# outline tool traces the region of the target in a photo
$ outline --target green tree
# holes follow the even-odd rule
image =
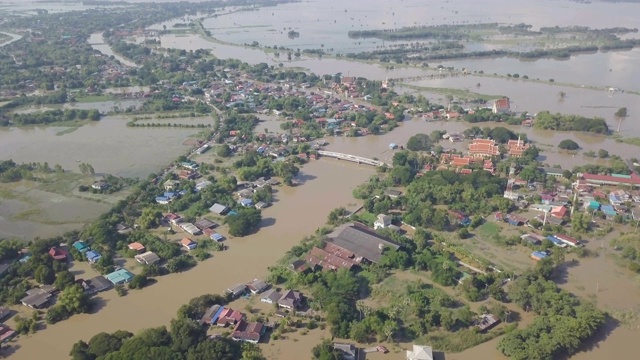
[[[67,287],[58,298],[58,303],[66,309],[70,314],[79,313],[87,313],[90,309],[90,300],[84,290],[80,285],[72,285],[74,286]]]
[[[57,273],[55,278],[54,285],[57,289],[62,291],[66,289],[68,287],[75,284],[75,277],[72,273],[67,270]]]
[[[128,285],[130,289],[141,289],[145,287],[147,285],[148,281],[147,277],[143,275],[139,274],[138,274],[133,277],[133,278],[129,284],[130,285]]]
[[[222,157],[226,157],[224,158],[231,156],[232,152],[230,148],[227,144],[221,144],[223,145],[219,145],[216,150],[216,155]]]
[[[227,216],[225,220],[229,227],[229,231],[230,235],[235,236],[242,237],[247,235],[254,231],[259,225],[262,219],[262,216],[260,211],[256,209],[250,208],[242,209],[235,215]]]
[[[617,110],[614,115],[619,118],[624,118],[628,116],[628,111],[626,107],[622,107]]]
[[[137,221],[141,228],[145,229],[149,229],[154,228],[160,225],[160,222],[163,216],[161,211],[156,209],[150,208],[145,208]]]
[[[570,139],[566,139],[564,140],[563,140],[559,143],[558,148],[566,150],[578,150],[580,147],[576,142]]]
[[[342,356],[338,349],[334,349],[332,343],[328,340],[323,340],[320,344],[316,345],[312,350],[312,358],[315,360],[341,360]]]
[[[56,275],[53,269],[45,265],[40,265],[36,270],[34,274],[35,279],[38,283],[48,285],[53,284],[54,280],[55,282]]]

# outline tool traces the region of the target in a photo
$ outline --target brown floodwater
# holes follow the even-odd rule
[[[304,237],[311,234],[325,223],[329,212],[338,206],[354,207],[356,201],[352,196],[352,190],[374,173],[374,169],[366,166],[326,159],[306,164],[298,177],[303,184],[293,188],[284,187],[278,188],[277,199],[273,206],[263,211],[264,227],[256,234],[243,238],[235,238],[227,240],[230,250],[218,254],[186,272],[160,278],[157,283],[141,291],[132,291],[125,297],[119,298],[113,290],[101,295],[103,305],[95,314],[78,315],[30,336],[22,336],[18,339],[17,349],[11,358],[20,359],[36,359],[45,356],[57,359],[65,359],[73,343],[81,339],[87,340],[98,332],[124,329],[135,332],[144,328],[168,324],[179,307],[191,298],[206,293],[222,293],[228,286],[263,276],[267,273],[267,267],[275,263],[283,254]],[[305,358],[310,350],[304,348]]]
[[[119,55],[113,52],[113,51],[109,45],[107,45],[101,32],[98,33],[95,33],[90,36],[88,40],[89,44],[95,49],[99,51],[108,56],[112,56],[119,61],[124,65],[132,67],[138,67],[134,62]]]
[[[184,141],[199,131],[198,129],[152,128],[132,128],[125,126],[129,119],[121,116],[108,116],[99,121],[86,124],[77,128],[48,126],[44,127],[4,128],[0,129],[0,153],[3,159],[12,159],[17,162],[47,162],[52,166],[57,163],[67,170],[78,171],[78,163],[90,163],[97,173],[106,173],[119,176],[145,178],[149,174],[159,170],[175,157],[189,148]],[[172,122],[180,123],[182,119],[172,119]],[[193,122],[189,118],[186,122]]]

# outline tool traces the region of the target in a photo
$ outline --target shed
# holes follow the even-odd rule
[[[149,265],[153,264],[161,260],[159,256],[153,252],[149,251],[146,252],[135,256],[136,261],[142,264]]]
[[[216,203],[214,205],[209,208],[209,211],[216,214],[221,215],[225,215],[230,210],[227,206]]]
[[[239,204],[243,206],[244,207],[250,207],[254,206],[253,200],[249,199],[241,199],[240,201],[239,199]]]

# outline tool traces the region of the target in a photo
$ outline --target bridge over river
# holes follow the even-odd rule
[[[362,157],[349,154],[340,153],[321,150],[320,149],[317,153],[322,156],[332,157],[341,160],[345,160],[355,162],[359,164],[364,164],[374,166],[382,166],[387,165],[385,166],[391,167],[390,165],[380,161]]]

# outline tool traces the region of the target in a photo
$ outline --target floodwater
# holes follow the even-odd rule
[[[295,188],[279,187],[274,205],[263,211],[264,226],[256,234],[243,238],[227,239],[230,250],[219,253],[189,271],[160,278],[157,283],[141,291],[132,291],[125,297],[119,298],[113,290],[101,295],[103,306],[97,313],[89,315],[78,315],[30,336],[21,336],[17,343],[18,350],[11,357],[17,359],[36,359],[45,355],[57,359],[66,358],[72,344],[81,339],[87,340],[98,332],[124,329],[135,332],[144,328],[168,324],[179,307],[191,298],[206,293],[222,293],[228,286],[263,276],[267,273],[267,267],[275,263],[290,248],[325,224],[328,213],[338,206],[355,207],[356,200],[352,199],[352,190],[375,172],[371,167],[327,159],[323,159],[306,164],[297,178],[304,184]],[[298,354],[308,354],[309,350],[305,345],[303,349],[287,342],[285,347],[299,349]]]
[[[20,35],[4,32],[0,32],[0,33],[11,37],[11,38],[1,43],[0,42],[0,47],[5,46],[18,40],[22,38],[22,36]]]
[[[100,33],[95,33],[90,36],[88,40],[89,43],[94,49],[99,51],[108,56],[112,56],[119,61],[121,64],[132,67],[138,67],[134,62],[119,55],[113,52],[113,51],[109,45],[107,45],[103,37],[102,32],[98,32]]]
[[[538,78],[542,80],[554,79],[561,82],[591,86],[617,87],[626,90],[640,91],[640,73],[635,68],[640,61],[640,48],[627,51],[603,52],[575,55],[566,60],[544,59],[526,61],[512,58],[490,58],[450,60],[439,62],[429,62],[430,66],[442,65],[446,67],[453,67],[459,69],[465,68],[470,71],[482,71],[487,74],[496,73],[500,75],[514,74],[527,75],[531,78]]]
[[[50,126],[46,127],[8,128],[0,129],[0,152],[4,159],[12,159],[17,162],[47,162],[51,165],[58,164],[68,170],[77,171],[79,163],[90,163],[97,173],[106,173],[118,176],[145,178],[149,174],[159,170],[175,157],[188,149],[184,143],[187,138],[197,133],[199,129],[149,128],[130,128],[126,126],[128,118],[116,116],[109,116],[76,128]],[[174,119],[177,123],[181,119]]]
[[[353,30],[391,29],[409,26],[451,24],[497,23],[523,23],[533,25],[535,29],[545,26],[565,26],[578,25],[598,28],[618,26],[633,28],[637,26],[637,20],[633,14],[640,13],[640,4],[616,4],[596,2],[588,5],[570,1],[559,3],[553,0],[533,1],[515,1],[491,0],[480,2],[472,2],[461,0],[438,0],[434,1],[406,0],[396,3],[380,0],[368,1],[365,9],[359,2],[346,2],[338,0],[312,0],[273,7],[264,7],[256,11],[240,12],[206,20],[203,25],[211,31],[213,36],[229,42],[242,44],[257,41],[261,44],[271,46],[276,45],[296,49],[332,48],[341,53],[368,50],[390,43],[377,39],[348,39],[347,32]],[[292,39],[287,36],[290,28],[300,33],[299,37]]]
[[[503,126],[515,132],[527,134],[527,138],[538,144],[543,151],[540,160],[550,165],[560,165],[564,168],[570,168],[587,163],[595,163],[604,164],[599,160],[579,155],[574,155],[550,149],[548,145],[556,146],[564,139],[573,139],[580,144],[584,151],[597,151],[601,149],[607,149],[611,154],[619,155],[625,158],[636,157],[638,153],[638,147],[631,145],[616,142],[610,138],[574,132],[560,132],[540,130],[526,127],[494,123],[483,123],[471,124],[461,121],[455,121],[427,122],[417,118],[413,118],[403,122],[399,127],[388,133],[378,136],[353,137],[337,136],[325,138],[328,143],[327,150],[351,154],[371,158],[375,157],[384,162],[391,163],[395,152],[389,149],[389,144],[394,143],[400,145],[405,145],[410,137],[418,133],[430,134],[434,130],[453,132],[461,132],[472,126]],[[448,141],[439,142],[446,149],[454,149],[464,151],[468,148],[468,142],[452,143]]]

